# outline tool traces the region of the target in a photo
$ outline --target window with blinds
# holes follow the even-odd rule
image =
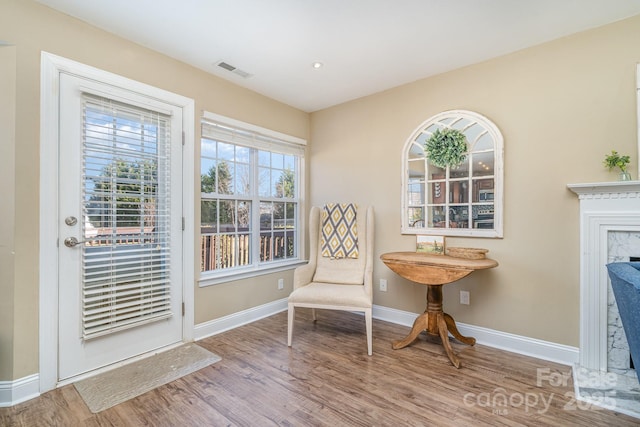
[[[201,148],[201,278],[200,285],[207,285],[210,278],[241,274],[299,261],[301,238],[299,231],[300,202],[303,190],[301,169],[304,162],[305,148],[302,141],[255,126],[205,114],[201,124],[202,133]]]
[[[83,233],[85,242],[82,252],[82,312],[83,338],[88,339],[172,316],[170,308],[170,275],[171,263],[169,247],[171,242],[170,227],[170,117],[164,114],[90,94],[83,94],[83,148],[82,153],[83,175]]]

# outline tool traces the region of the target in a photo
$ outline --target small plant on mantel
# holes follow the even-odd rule
[[[626,155],[619,155],[617,151],[613,150],[612,149],[611,154],[605,156],[605,160],[603,162],[604,166],[610,171],[615,168],[618,168],[620,171],[620,180],[624,181],[627,180],[631,180],[630,174],[627,170],[627,166],[630,162],[630,156]]]

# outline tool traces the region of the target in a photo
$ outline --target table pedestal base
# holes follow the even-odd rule
[[[456,368],[460,368],[460,361],[454,353],[449,341],[449,331],[458,340],[467,345],[474,345],[476,341],[474,337],[465,337],[461,335],[457,328],[454,320],[450,315],[443,312],[442,305],[442,285],[428,285],[427,296],[427,307],[424,313],[417,317],[408,336],[401,340],[393,342],[392,347],[394,350],[403,348],[413,343],[421,332],[425,329],[430,335],[440,336],[443,346],[450,361]]]

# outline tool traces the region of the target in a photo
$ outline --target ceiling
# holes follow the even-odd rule
[[[311,112],[414,81],[512,52],[550,40],[640,14],[640,0],[229,0],[36,0],[41,3],[137,43],[306,112]],[[233,72],[217,65],[221,61],[237,68]],[[324,65],[316,69],[311,65],[317,60]]]

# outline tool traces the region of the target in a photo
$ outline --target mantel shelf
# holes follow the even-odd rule
[[[567,187],[581,198],[585,198],[597,196],[610,195],[619,195],[623,196],[636,195],[640,195],[640,181],[636,180],[637,181],[619,181],[609,182],[587,183],[568,184]]]

